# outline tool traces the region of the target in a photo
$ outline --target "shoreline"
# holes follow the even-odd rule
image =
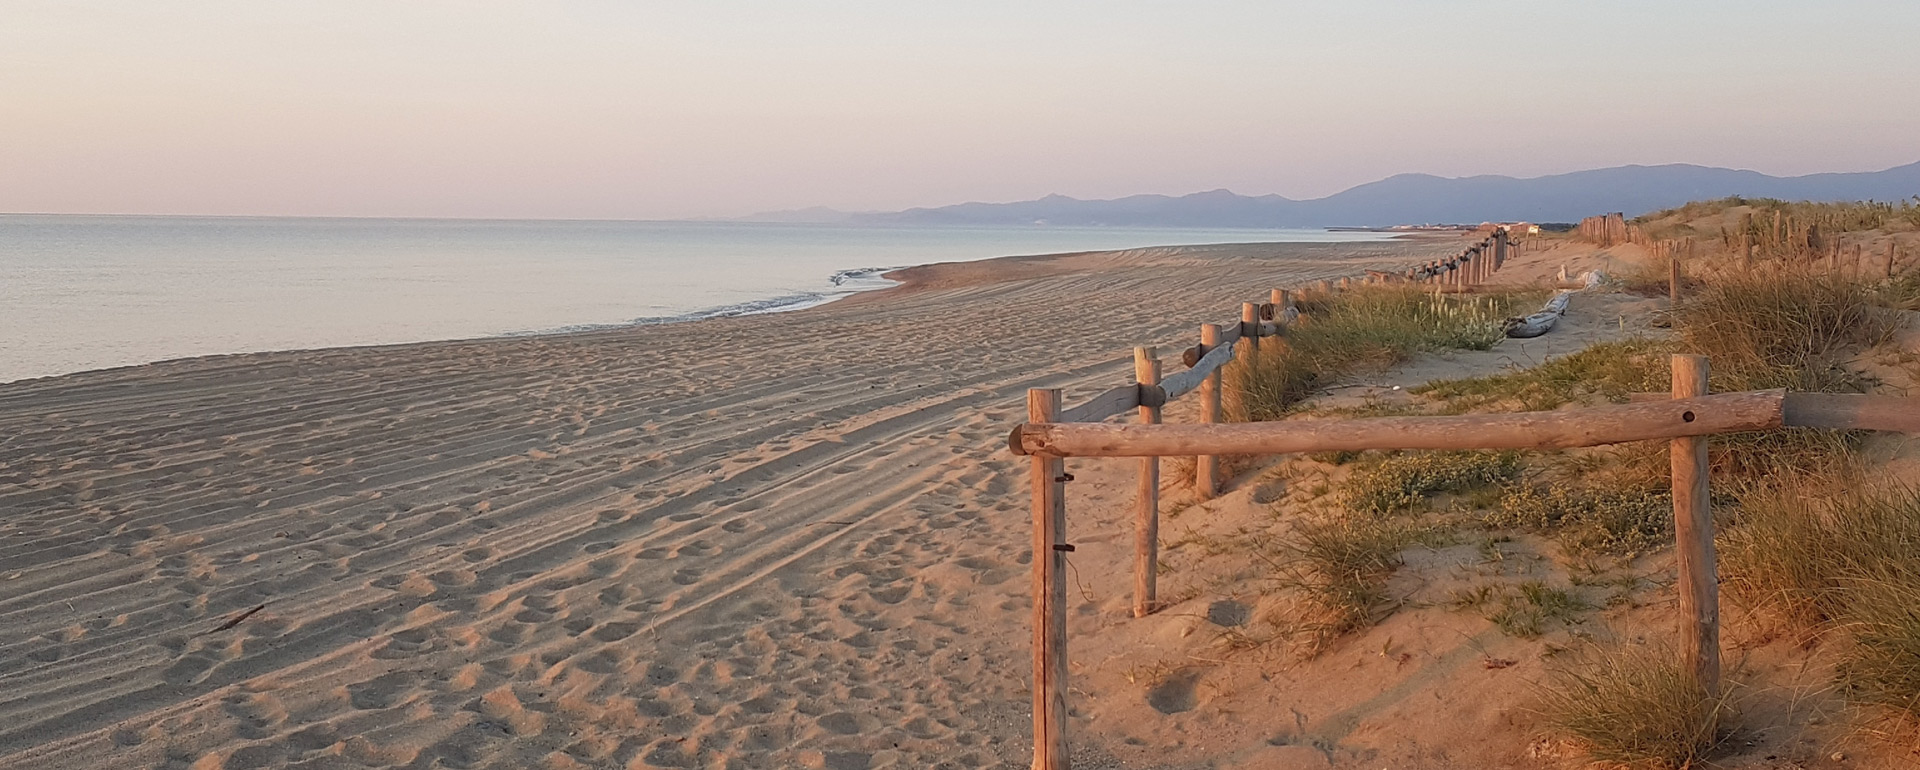
[[[1179,345],[1203,322],[1266,290],[1441,256],[1452,244],[1379,241],[1143,249],[921,266],[908,285],[798,312],[564,334],[198,358],[0,385],[0,511],[0,613],[0,694],[0,767],[156,766],[165,762],[302,766],[344,753],[374,767],[429,764],[446,755],[477,766],[563,766],[569,750],[613,767],[651,756],[690,766],[794,767],[832,751],[911,766],[1018,763],[1028,737],[1024,566],[1010,557],[1025,547],[1024,465],[1003,448],[1027,387],[1066,387],[1075,398],[1125,381],[1131,345]]]
[[[671,316],[642,317],[618,322],[579,324],[478,335],[360,344],[326,345],[218,352],[165,358],[0,381],[0,387],[87,374],[182,364],[194,361],[337,350],[360,350],[442,344],[470,344],[488,341],[601,334],[636,328],[668,326],[721,319],[793,313],[831,306],[877,302],[934,288],[1035,278],[1085,266],[1073,261],[1151,249],[1269,249],[1300,245],[1339,245],[1417,241],[1455,238],[1457,234],[1415,232],[1376,240],[1284,241],[1162,245],[1115,250],[1095,250],[987,257],[975,260],[945,261],[895,267],[848,268],[835,271],[827,280],[837,286],[850,281],[887,282],[848,290],[782,295],[707,308]]]

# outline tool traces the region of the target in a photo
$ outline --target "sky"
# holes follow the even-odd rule
[[[1692,163],[1784,174],[1877,170],[1920,160],[1920,68],[1910,46],[1920,31],[1920,3],[1848,1],[1321,1],[728,2],[724,0],[272,0],[0,0],[0,212],[670,219],[822,206],[858,211],[1035,198],[1055,193],[1084,198],[1211,190],[1315,198],[1397,173],[1534,176],[1625,164]]]

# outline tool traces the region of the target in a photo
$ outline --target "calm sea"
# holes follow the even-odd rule
[[[1199,243],[1373,240],[1384,234],[1293,230],[1018,227],[865,227],[741,223],[0,215],[0,382],[199,355],[483,337],[799,308],[885,284],[876,269],[1014,255]]]

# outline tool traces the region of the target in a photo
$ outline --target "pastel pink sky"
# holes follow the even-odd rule
[[[0,212],[144,213],[609,218],[720,216],[819,205],[858,211],[1062,195],[1101,197],[1218,189],[1313,198],[1396,173],[1538,175],[1622,164],[1684,162],[1788,174],[1873,170],[1920,160],[1920,102],[1911,43],[1920,32],[1920,4],[1904,2],[1240,2],[555,2],[310,0],[170,2],[0,0]]]

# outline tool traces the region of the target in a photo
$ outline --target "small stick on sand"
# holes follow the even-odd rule
[[[236,626],[264,608],[267,605],[263,603],[243,612],[236,616],[228,620],[219,626],[206,633],[210,634],[222,632],[230,629]]]

